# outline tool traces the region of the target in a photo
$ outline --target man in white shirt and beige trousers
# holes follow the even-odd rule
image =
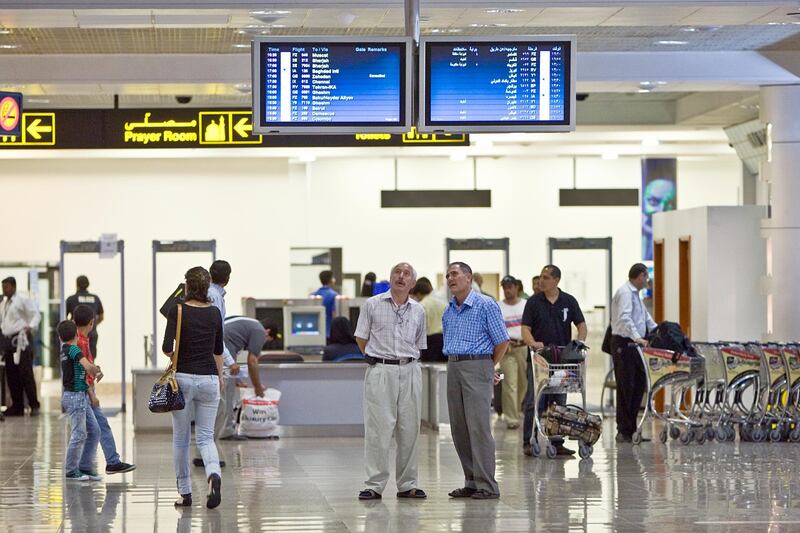
[[[417,487],[417,444],[420,430],[422,381],[419,359],[420,350],[426,348],[426,317],[421,305],[409,297],[409,293],[416,283],[417,273],[409,263],[400,263],[391,270],[389,291],[369,298],[362,307],[355,333],[356,340],[368,364],[364,382],[365,467],[367,478],[364,489],[359,494],[360,500],[376,500],[381,498],[390,476],[388,458],[392,437],[396,440],[396,478],[398,498],[426,498],[426,493]]]

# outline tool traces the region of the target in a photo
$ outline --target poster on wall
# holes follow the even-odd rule
[[[660,212],[675,210],[677,203],[677,160],[673,158],[665,158],[651,159],[642,159],[641,209],[642,213],[642,256],[644,261],[653,261],[653,214]]]

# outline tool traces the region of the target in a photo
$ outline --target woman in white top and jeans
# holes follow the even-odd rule
[[[182,321],[177,359],[176,379],[187,406],[182,410],[172,411],[173,437],[173,451],[178,491],[181,497],[175,502],[175,506],[192,506],[192,492],[189,450],[191,442],[191,418],[194,413],[196,444],[202,456],[209,487],[206,505],[209,509],[217,507],[221,500],[221,475],[218,452],[214,442],[214,425],[222,387],[223,349],[222,319],[218,309],[210,305],[208,297],[210,278],[208,271],[201,267],[195,267],[186,272],[186,299],[182,307]],[[172,356],[177,327],[178,305],[169,311],[162,349],[166,355]]]

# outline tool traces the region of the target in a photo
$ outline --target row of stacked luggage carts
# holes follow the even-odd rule
[[[734,441],[738,430],[741,441],[762,442],[769,440],[775,442],[783,441],[800,442],[800,344],[718,342],[720,343],[693,343],[695,354],[677,354],[672,351],[654,348],[639,348],[647,380],[647,396],[644,413],[633,436],[634,444],[642,442],[642,426],[653,417],[665,422],[660,437],[662,444],[671,438],[686,444],[693,442],[702,444],[707,440]],[[661,389],[669,391],[669,401],[665,401],[663,410],[656,409],[655,397]]]

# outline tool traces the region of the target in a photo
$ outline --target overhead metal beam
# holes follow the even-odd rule
[[[733,92],[696,93],[686,96],[676,101],[675,116],[675,120],[677,124],[700,119],[702,123],[702,116],[721,111],[730,107],[745,105],[755,98],[756,102],[758,98],[758,93],[746,91],[740,92],[737,91]],[[758,115],[757,109],[752,111],[754,116]]]

